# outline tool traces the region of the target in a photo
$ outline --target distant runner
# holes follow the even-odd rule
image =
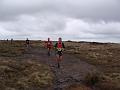
[[[57,43],[56,43],[54,47],[55,47],[56,51],[56,55],[57,59],[58,68],[60,68],[60,63],[59,63],[63,58],[63,53],[65,46],[63,42],[62,43],[62,38],[59,38]]]
[[[49,55],[47,56],[50,56],[51,50],[53,46],[52,41],[51,42],[50,38],[47,39],[49,40],[45,42],[45,45],[48,50],[47,54]]]
[[[30,41],[27,37],[26,42],[26,46],[28,49],[30,42]]]
[[[13,44],[13,38],[11,38],[11,44]]]
[[[7,38],[7,43],[9,41]]]

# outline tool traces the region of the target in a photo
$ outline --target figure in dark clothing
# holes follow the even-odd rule
[[[26,42],[26,46],[28,49],[30,42],[30,41],[27,37]]]

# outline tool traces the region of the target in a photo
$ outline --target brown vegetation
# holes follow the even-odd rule
[[[1,60],[0,63],[0,90],[27,90],[25,89],[30,90],[34,90],[36,88],[40,88],[38,89],[45,87],[51,86],[52,84],[53,79],[53,75],[50,70],[48,66],[31,61],[24,61],[18,62],[20,61],[6,60]]]
[[[13,59],[10,57],[15,57],[23,55],[26,51],[25,45],[25,41],[14,41],[11,45],[10,41],[2,41],[0,44],[0,89],[3,90],[26,90],[24,89],[30,90],[35,88],[39,88],[48,87],[52,85],[53,77],[54,77],[48,66],[30,60],[25,61],[21,61]],[[120,86],[120,44],[106,43],[101,43],[91,42],[93,43],[87,42],[77,42],[67,41],[69,42],[65,42],[66,50],[65,52],[71,54],[72,54],[84,61],[95,66],[103,73],[89,73],[89,74],[85,76],[85,83],[92,85],[90,86],[95,86],[100,88],[102,90],[119,90]],[[86,86],[82,85],[73,85],[66,89],[69,90],[92,90]],[[44,42],[40,41],[31,41],[30,44],[33,47],[39,48],[44,46]]]
[[[110,81],[108,82],[104,81],[104,83],[102,82],[104,84],[101,84],[103,88],[104,85],[107,88],[108,87],[110,88],[110,84],[112,89],[109,89],[110,90],[116,90],[118,89],[113,89],[113,87],[116,88],[114,87],[118,87],[120,88],[120,60],[120,44],[108,43],[98,43],[92,42],[94,43],[86,42],[65,42],[66,48],[66,53],[71,53],[91,64],[95,65],[102,73],[103,71],[104,77],[105,78],[107,78],[105,79]],[[108,86],[107,85],[108,83]]]
[[[8,40],[8,42],[6,41],[1,41],[0,44],[0,56],[3,57],[14,57],[22,55],[25,51],[25,47],[24,42],[19,41],[18,43],[18,41],[11,44]]]

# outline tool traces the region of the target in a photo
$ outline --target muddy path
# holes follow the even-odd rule
[[[86,74],[87,76],[87,73],[92,72],[90,71],[96,70],[96,67],[93,66],[85,62],[79,58],[78,58],[73,55],[71,55],[64,53],[63,60],[60,64],[61,67],[59,68],[61,69],[57,68],[57,66],[55,58],[55,52],[53,51],[51,52],[51,56],[47,56],[47,50],[43,48],[33,47],[32,47],[26,51],[28,52],[24,54],[24,57],[20,57],[21,59],[26,60],[36,60],[49,65],[55,76],[54,86],[49,90],[64,90],[64,88],[74,84],[81,83],[82,83],[82,82],[84,78]]]

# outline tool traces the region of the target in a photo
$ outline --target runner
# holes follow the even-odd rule
[[[50,39],[49,37],[47,42],[45,42],[45,46],[48,50],[47,54],[49,55],[47,56],[50,56],[51,50],[53,45],[51,40]]]
[[[30,41],[27,37],[26,42],[26,46],[28,49],[30,42]]]
[[[11,44],[13,44],[13,38],[11,38]]]
[[[57,60],[58,68],[60,68],[60,63],[63,58],[63,52],[65,47],[63,41],[62,43],[62,38],[59,38],[57,43],[55,44],[56,54]]]

